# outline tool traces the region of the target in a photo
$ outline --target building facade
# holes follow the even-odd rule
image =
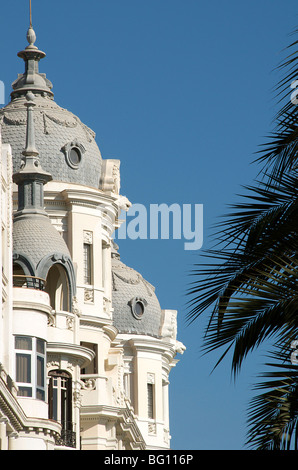
[[[36,36],[31,25],[27,34],[28,46],[17,55],[25,61],[25,71],[13,82],[10,102],[0,110],[1,148],[1,204],[2,242],[1,246],[2,288],[0,327],[0,449],[5,450],[52,450],[64,448],[87,450],[138,450],[170,448],[169,407],[169,374],[184,346],[177,339],[177,311],[161,309],[153,286],[137,272],[122,262],[112,234],[120,227],[120,210],[128,210],[130,203],[120,192],[120,160],[103,159],[95,139],[95,133],[76,116],[55,102],[51,82],[39,69],[39,63],[46,55],[35,46]]]

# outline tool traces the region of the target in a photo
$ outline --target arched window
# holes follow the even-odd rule
[[[59,264],[54,264],[50,269],[47,276],[46,282],[46,286],[45,290],[49,295],[50,299],[50,303],[53,309],[59,311],[70,311],[70,293],[68,276],[66,271],[64,267]]]
[[[75,434],[73,429],[72,414],[72,378],[68,372],[61,370],[54,370],[49,373],[49,388],[48,392],[49,408],[49,418],[59,422],[62,428],[60,444],[75,448]]]
[[[13,265],[13,286],[16,287],[23,287],[41,290],[44,290],[45,286],[45,280],[29,274],[30,272],[29,270],[25,268],[21,265],[19,263],[15,262]]]
[[[24,284],[25,286],[26,280],[25,273],[23,269],[19,264],[15,263],[13,265],[13,285],[16,287],[22,287]]]

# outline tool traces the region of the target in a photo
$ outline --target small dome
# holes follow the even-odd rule
[[[100,183],[102,159],[100,151],[95,140],[95,133],[81,122],[79,118],[69,111],[57,105],[50,97],[35,93],[35,106],[34,117],[36,145],[39,151],[40,163],[44,170],[52,175],[54,181],[82,184],[94,188],[99,188]],[[2,124],[2,142],[10,144],[12,148],[13,168],[14,173],[20,169],[21,157],[26,137],[26,96],[22,95],[13,99],[10,103],[0,110],[0,124]]]
[[[0,110],[0,124],[2,128],[2,142],[10,144],[12,148],[13,168],[14,173],[19,170],[21,163],[21,155],[24,147],[26,132],[26,96],[29,91],[35,98],[35,111],[34,116],[36,145],[40,155],[40,164],[45,171],[51,174],[54,181],[74,183],[80,184],[98,189],[100,185],[102,159],[101,154],[95,140],[95,133],[81,122],[79,118],[69,111],[59,106],[55,103],[52,90],[53,86],[44,73],[39,73],[39,62],[47,55],[35,46],[36,36],[31,24],[27,34],[28,46],[17,55],[25,61],[25,72],[19,76],[12,84],[11,102]]]
[[[118,254],[114,253],[112,256],[112,272],[113,290],[112,294],[113,322],[119,333],[128,333],[160,337],[160,331],[162,319],[161,308],[155,292],[155,288],[141,276],[138,272],[122,263]]]
[[[45,276],[47,272],[41,272],[41,262],[49,257],[53,258],[55,256],[59,259],[70,260],[70,253],[64,240],[47,217],[39,216],[41,217],[32,217],[15,219],[13,225],[13,252],[15,261],[20,255],[30,262],[35,274],[39,277]]]

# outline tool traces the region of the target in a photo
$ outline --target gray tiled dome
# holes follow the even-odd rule
[[[161,308],[155,292],[155,288],[141,276],[138,272],[124,264],[120,259],[119,254],[113,254],[112,259],[112,273],[113,289],[112,296],[113,318],[114,326],[118,329],[119,333],[128,333],[160,337],[161,317]],[[133,310],[134,302],[141,300],[144,306],[144,312],[141,316],[134,315]]]
[[[39,262],[47,256],[57,253],[70,257],[69,251],[63,238],[53,226],[47,217],[28,218],[22,218],[14,220],[13,229],[13,252],[19,254],[23,254],[33,262],[34,267],[38,266]]]
[[[48,95],[36,94],[35,99],[36,106],[34,113],[35,135],[36,145],[38,149],[42,168],[51,174],[54,181],[60,181],[81,184],[99,189],[102,159],[100,151],[95,141],[95,133],[81,122],[79,118],[69,111],[60,107]],[[22,152],[24,148],[26,137],[26,109],[25,105],[26,99],[24,94],[13,99],[10,103],[0,110],[0,125],[2,122],[2,142],[11,144],[13,159],[13,172],[20,170]],[[64,148],[74,142],[83,148],[81,164],[76,168],[71,167],[68,162]]]
[[[95,140],[95,133],[81,122],[79,118],[69,111],[60,107],[55,102],[52,90],[53,86],[44,73],[39,73],[39,62],[47,55],[35,46],[36,36],[31,24],[27,33],[28,46],[17,55],[24,60],[25,70],[12,84],[11,102],[0,111],[0,125],[2,125],[2,141],[11,145],[13,157],[13,173],[17,172],[20,168],[22,152],[25,144],[26,126],[26,96],[28,92],[35,96],[34,122],[36,147],[39,153],[40,163],[44,171],[50,173],[54,181],[77,183],[95,188],[99,188],[102,160],[100,152]]]

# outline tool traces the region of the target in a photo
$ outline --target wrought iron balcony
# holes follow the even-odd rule
[[[72,448],[76,448],[76,434],[73,430],[74,428],[74,424],[70,422],[71,423],[64,423],[63,427],[61,431],[61,435],[57,438],[56,439],[56,445],[61,446],[69,447]]]
[[[26,275],[13,275],[13,286],[16,287],[22,287],[45,291],[46,280],[37,277]]]

